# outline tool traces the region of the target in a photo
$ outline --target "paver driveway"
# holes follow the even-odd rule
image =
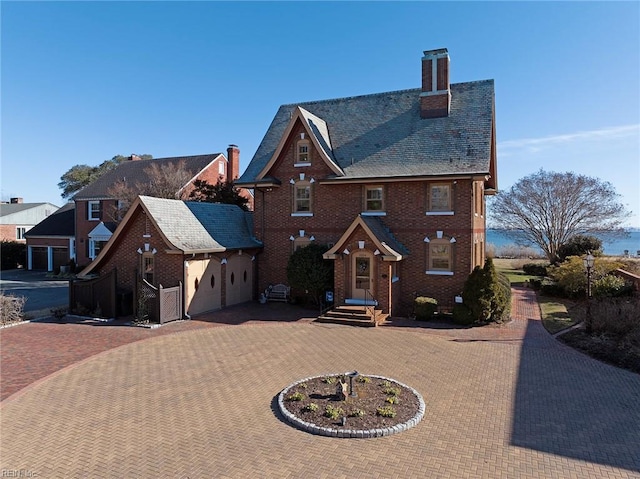
[[[2,433],[0,466],[6,478],[13,472],[40,477],[190,477],[418,477],[609,478],[640,477],[640,376],[595,361],[556,342],[541,328],[535,307],[525,291],[517,291],[517,320],[505,327],[464,330],[441,330],[389,327],[366,329],[306,323],[267,323],[197,329],[136,342],[102,353],[62,370],[0,403]],[[284,424],[273,411],[275,395],[290,382],[310,375],[353,370],[396,378],[420,391],[426,402],[426,416],[418,426],[402,434],[376,439],[335,439],[310,435]]]

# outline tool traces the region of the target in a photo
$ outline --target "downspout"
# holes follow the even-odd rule
[[[183,299],[182,304],[182,310],[183,317],[185,317],[189,320],[191,320],[191,316],[187,313],[186,304],[186,296],[187,280],[186,282],[187,276],[188,262],[185,258],[183,264],[183,288],[182,295]]]

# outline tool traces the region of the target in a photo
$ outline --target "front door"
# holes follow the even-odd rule
[[[371,255],[364,252],[353,253],[352,286],[352,298],[362,300],[371,300],[373,293],[373,280],[372,267],[373,263]]]

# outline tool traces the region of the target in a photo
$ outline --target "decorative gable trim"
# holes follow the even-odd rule
[[[256,177],[258,181],[267,176],[269,172],[283,151],[286,143],[290,137],[297,121],[300,120],[311,142],[329,168],[338,176],[344,176],[344,172],[332,158],[333,153],[326,123],[325,121],[300,107],[298,105],[292,113],[291,117],[287,126],[275,151],[265,166]],[[326,144],[326,148],[323,144]]]
[[[345,246],[346,242],[355,230],[360,226],[366,234],[372,241],[374,246],[378,252],[378,255],[382,253],[382,259],[386,261],[399,261],[404,258],[402,254],[396,251],[384,242],[379,239],[369,227],[363,218],[359,215],[330,250],[323,254],[323,259],[336,259],[341,252],[341,248],[345,248],[342,254],[349,254],[349,250]]]

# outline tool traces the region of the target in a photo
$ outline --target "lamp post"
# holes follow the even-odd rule
[[[591,283],[592,271],[594,266],[595,260],[594,256],[589,252],[588,252],[587,256],[583,259],[583,263],[585,267],[587,276],[587,305],[585,323],[586,331],[589,335],[591,332],[591,304],[592,292]]]

